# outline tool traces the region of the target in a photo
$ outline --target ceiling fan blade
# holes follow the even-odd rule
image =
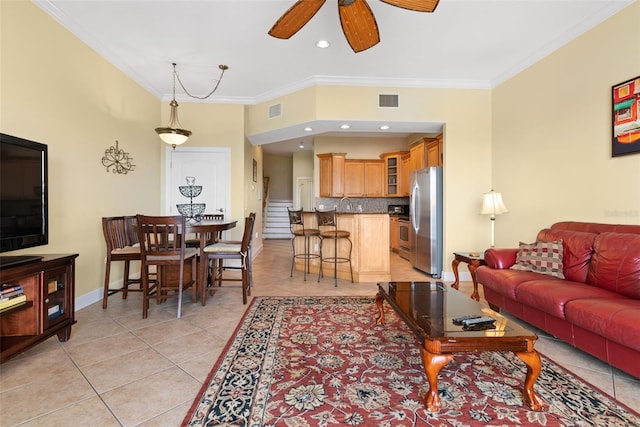
[[[272,27],[269,31],[268,34],[274,37],[282,39],[287,39],[294,35],[299,30],[315,15],[326,0],[298,0],[295,4],[284,13]]]
[[[375,45],[380,42],[378,27],[374,16],[369,6],[365,0],[356,0],[351,2],[339,2],[339,12],[341,24],[344,33],[347,40],[354,52],[359,52],[367,49]]]
[[[381,0],[382,2],[398,7],[414,11],[427,12],[433,12],[437,6],[440,0]]]

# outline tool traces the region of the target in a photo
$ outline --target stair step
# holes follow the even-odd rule
[[[273,200],[272,198],[269,202],[265,210],[265,216],[263,220],[263,226],[262,239],[289,239],[292,237],[289,224],[288,207],[290,210],[293,206],[292,200]]]
[[[263,241],[265,239],[291,239],[291,234],[277,233],[272,233],[266,234],[268,233],[263,233],[262,237]]]

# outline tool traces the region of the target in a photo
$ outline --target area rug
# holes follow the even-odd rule
[[[422,397],[428,388],[416,337],[385,303],[386,325],[376,326],[377,309],[373,297],[270,297],[254,299],[234,335],[216,364],[183,422],[183,426],[324,426],[337,425],[360,426],[505,426],[521,425],[562,426],[640,426],[640,416],[587,384],[546,358],[542,357],[542,372],[535,385],[536,392],[545,402],[544,410],[536,413],[523,406],[521,389],[526,372],[525,364],[512,353],[457,354],[452,362],[440,371],[438,385],[443,407],[437,414],[426,411]]]

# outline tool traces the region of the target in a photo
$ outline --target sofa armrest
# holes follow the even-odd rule
[[[517,254],[520,249],[514,248],[489,248],[484,253],[484,258],[486,265],[492,268],[497,269],[507,269],[515,264]]]

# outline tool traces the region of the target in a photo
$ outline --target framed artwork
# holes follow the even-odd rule
[[[257,162],[254,158],[253,161],[253,182],[257,182]]]
[[[612,157],[640,152],[640,76],[634,78],[616,85],[612,87]]]

